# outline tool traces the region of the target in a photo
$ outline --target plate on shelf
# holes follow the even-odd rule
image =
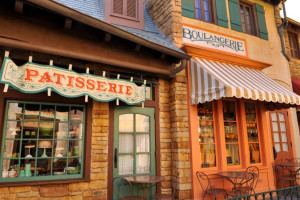
[[[65,173],[63,172],[55,172],[52,174],[57,175],[63,175]]]

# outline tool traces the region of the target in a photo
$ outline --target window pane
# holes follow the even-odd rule
[[[288,151],[288,144],[286,143],[282,143],[282,145],[283,151],[289,152]]]
[[[54,120],[55,106],[51,105],[42,105],[41,108],[41,119],[39,120],[46,121],[52,121]]]
[[[79,174],[81,169],[81,159],[79,158],[72,158],[68,160],[68,163],[67,174],[73,175],[71,174]]]
[[[235,104],[233,101],[223,101],[223,108],[224,120],[231,121],[235,121],[236,119]]]
[[[51,159],[38,159],[37,162],[37,170],[38,168],[37,175],[40,176],[50,176],[51,174]],[[31,168],[33,173],[34,167],[34,163],[31,163]]]
[[[287,134],[285,133],[281,133],[281,136],[282,142],[287,142]]]
[[[216,165],[215,145],[211,144],[206,144],[208,145],[202,144],[204,145],[200,145],[200,163],[202,168],[213,167],[217,166]]]
[[[274,142],[280,142],[280,140],[279,133],[274,133]]]
[[[69,143],[69,152],[72,152],[72,156],[78,157],[81,156],[82,149],[82,145],[81,141],[75,140],[70,140]]]
[[[67,170],[66,169],[66,165],[67,159],[57,158],[55,160],[54,158],[53,165],[53,175],[61,175],[65,174]]]
[[[276,151],[279,152],[281,151],[281,147],[279,143],[276,143],[275,146]]]
[[[150,173],[150,154],[138,154],[136,158],[137,159],[136,164],[136,173]]]
[[[285,123],[280,123],[280,127],[281,131],[286,131],[286,128]]]
[[[70,132],[69,129],[69,124],[67,123],[56,123],[55,134],[55,138],[58,139],[66,139],[68,136],[68,132],[70,137],[71,138],[75,137],[73,136],[79,136],[79,133],[76,135],[77,131],[74,132],[74,127],[70,126]],[[78,129],[78,133],[80,130],[81,129]],[[79,128],[78,126],[77,128]]]
[[[68,141],[66,140],[55,140],[54,143],[54,156],[57,157],[67,157],[68,151]],[[69,156],[74,156],[70,154]]]
[[[9,103],[8,114],[8,120],[22,120],[23,114],[23,108],[24,104],[20,103]]]
[[[273,131],[278,131],[278,123],[276,122],[272,122]]]
[[[250,163],[260,163],[260,153],[259,144],[249,144],[250,159]]]
[[[210,18],[210,13],[206,11],[205,14],[205,21],[210,22],[211,21]]]
[[[133,134],[120,134],[119,137],[119,152],[122,153],[133,153],[134,143],[134,138]]]
[[[118,167],[119,171],[119,175],[128,175],[133,174],[133,155],[120,155],[119,158],[119,165]]]
[[[82,122],[83,118],[83,108],[73,107],[71,109],[71,115],[70,117],[72,122]]]
[[[237,144],[226,144],[226,148],[227,164],[230,165],[238,165],[240,164],[239,151],[239,145]]]
[[[195,2],[196,8],[201,8],[201,0],[196,0]]]
[[[61,122],[68,122],[69,114],[69,107],[67,106],[57,106],[56,109],[56,121]]]
[[[246,121],[249,121],[256,122],[256,113],[255,104],[253,103],[245,103],[245,109],[246,117]]]
[[[275,113],[271,113],[272,122],[273,121],[277,121],[277,114]]]
[[[203,168],[211,167],[215,167],[216,165],[215,144],[214,125],[213,116],[213,107],[211,102],[207,102],[209,103],[199,104],[198,107],[198,118],[199,126],[198,131],[199,135],[200,151],[201,158],[200,159],[200,166]]]
[[[137,114],[136,115],[136,132],[149,132],[150,130],[150,117],[145,115]]]
[[[136,152],[150,152],[150,141],[149,136],[150,138],[149,134],[137,134],[136,137]]]
[[[14,178],[18,176],[17,172],[18,170],[18,165],[19,161],[14,159],[5,159],[3,160],[2,169],[2,178]]]
[[[196,9],[196,18],[202,20],[202,11],[200,9]]]
[[[83,124],[81,123],[72,123],[70,124],[69,125],[70,130],[69,133],[69,138],[72,139],[82,139]],[[61,133],[62,137],[64,136],[64,132]],[[64,126],[65,129],[68,129],[66,128],[68,127]]]
[[[280,113],[279,114],[279,121],[285,121],[285,117],[284,114]]]
[[[204,9],[205,11],[209,11],[209,1],[208,0],[204,0]]]
[[[119,132],[133,132],[133,125],[134,123],[133,118],[133,114],[123,114],[119,116]]]
[[[237,126],[235,122],[226,122],[224,123],[225,135],[225,139],[226,143],[233,142],[238,142],[238,133]]]
[[[7,158],[18,158],[20,154],[19,155],[20,151],[20,141],[18,140],[7,140],[5,141],[4,150],[4,157]]]
[[[39,117],[39,113],[40,105],[36,104],[26,104],[25,107],[25,111],[24,120],[29,121],[38,121]]]
[[[14,121],[9,121],[11,122],[7,122],[6,127],[6,138],[8,138],[15,139],[20,138],[21,134],[20,122]]]

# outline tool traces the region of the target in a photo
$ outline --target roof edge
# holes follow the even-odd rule
[[[183,59],[190,59],[190,56],[184,53],[181,53],[177,51],[171,49],[154,43],[127,32],[117,27],[111,25],[105,22],[101,21],[82,13],[58,3],[51,0],[47,1],[33,0],[24,0],[26,1],[52,11],[53,12],[58,13],[62,15],[75,20],[93,27],[110,33],[120,37],[131,41],[144,46],[178,58]]]

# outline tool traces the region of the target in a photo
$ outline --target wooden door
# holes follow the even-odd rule
[[[155,129],[154,108],[129,107],[116,106],[114,113],[114,152],[113,173],[113,177],[125,177],[139,175],[156,175],[155,164]],[[135,195],[141,195],[136,185],[133,185],[133,191]],[[119,188],[120,192],[126,192],[129,188],[123,187],[125,188]],[[154,193],[156,187],[152,187],[151,193]],[[115,194],[113,199],[116,199]]]
[[[271,129],[272,131],[273,144],[274,160],[276,162],[286,161],[288,159],[292,159],[293,157],[292,145],[291,138],[291,133],[289,127],[288,115],[288,111],[286,110],[281,110],[279,111],[274,111],[270,112]]]

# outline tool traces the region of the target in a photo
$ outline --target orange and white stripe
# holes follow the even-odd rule
[[[235,65],[199,58],[193,58],[190,63],[191,81],[191,98],[192,104],[204,103],[205,102],[220,99],[224,97],[232,97],[249,99],[276,103],[276,102],[295,105],[300,105],[300,96],[287,89],[266,75],[261,71]]]

